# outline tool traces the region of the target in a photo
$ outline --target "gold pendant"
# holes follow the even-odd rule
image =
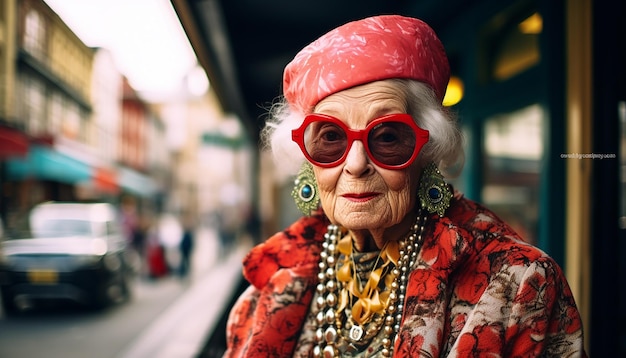
[[[357,325],[353,325],[350,329],[349,334],[350,339],[358,342],[363,336],[364,330],[361,326]]]

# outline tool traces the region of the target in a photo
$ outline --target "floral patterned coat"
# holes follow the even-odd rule
[[[424,230],[424,242],[417,265],[410,275],[406,293],[402,325],[395,344],[394,357],[586,357],[583,347],[582,323],[570,289],[561,270],[554,260],[538,249],[522,241],[512,229],[484,207],[457,194],[444,217],[430,215]],[[276,357],[309,356],[312,349],[304,349],[307,353],[294,352],[315,291],[321,245],[328,221],[319,210],[314,215],[300,219],[289,227],[253,249],[244,260],[244,275],[251,285],[242,295],[231,311],[227,328],[228,348],[224,357]]]

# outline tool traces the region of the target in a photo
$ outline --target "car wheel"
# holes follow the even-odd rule
[[[11,295],[3,291],[1,291],[2,305],[3,311],[5,316],[12,316],[18,313],[19,309],[16,304],[13,295]]]
[[[99,310],[104,309],[111,305],[111,302],[106,293],[107,292],[101,292],[103,293],[98,293],[93,295],[89,306],[93,309],[95,310]]]
[[[94,309],[97,310],[105,309],[113,304],[114,302],[111,297],[111,285],[100,285],[97,289],[92,292],[90,299],[89,306]]]
[[[92,299],[92,306],[96,309],[103,309],[113,305],[121,303],[130,300],[131,294],[131,290],[128,283],[126,279],[120,279],[119,282],[114,283],[106,287],[104,287],[95,294]]]

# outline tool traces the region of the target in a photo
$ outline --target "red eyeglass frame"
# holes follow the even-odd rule
[[[313,113],[306,116],[301,126],[296,129],[292,130],[292,140],[298,145],[308,161],[319,167],[329,168],[337,166],[345,160],[352,145],[355,140],[361,141],[369,157],[376,165],[386,169],[392,169],[396,170],[405,168],[412,164],[417,157],[422,148],[429,141],[429,131],[419,127],[415,122],[412,116],[408,114],[391,114],[382,116],[375,119],[367,125],[365,129],[359,130],[350,129],[346,124],[337,118],[329,115]],[[375,158],[370,149],[367,138],[370,130],[379,124],[386,122],[396,122],[406,124],[414,131],[416,143],[413,153],[409,159],[404,163],[400,165],[389,165],[381,162]],[[347,137],[348,143],[343,155],[335,161],[328,163],[322,163],[315,160],[308,154],[304,141],[304,134],[305,130],[309,124],[316,121],[326,121],[334,124],[343,129]]]

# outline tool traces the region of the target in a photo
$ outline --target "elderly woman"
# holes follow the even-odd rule
[[[461,136],[456,124],[441,104],[449,77],[449,67],[443,46],[430,27],[418,19],[392,15],[374,17],[348,23],[322,36],[297,54],[284,71],[284,102],[274,107],[264,133],[283,166],[287,154],[302,153],[306,161],[298,175],[293,194],[299,207],[308,214],[255,248],[244,259],[244,275],[251,284],[237,302],[229,316],[227,357],[390,357],[536,357],[584,357],[581,319],[564,275],[553,259],[521,239],[512,229],[489,210],[453,191],[441,174],[462,161]]]

